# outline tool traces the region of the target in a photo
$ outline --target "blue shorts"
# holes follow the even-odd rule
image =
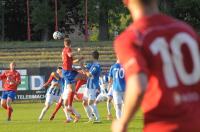
[[[2,99],[6,100],[8,97],[12,99],[13,100],[15,100],[16,94],[16,92],[14,91],[3,91],[2,94]]]
[[[67,83],[67,84],[71,84],[75,83],[75,79],[78,73],[77,71],[73,70],[62,70],[62,74],[64,79]]]

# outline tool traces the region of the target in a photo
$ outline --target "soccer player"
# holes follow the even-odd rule
[[[39,117],[39,121],[41,121],[43,118],[45,114],[50,107],[53,103],[54,102],[58,103],[62,92],[62,88],[64,84],[64,82],[62,76],[62,67],[58,67],[56,71],[57,72],[52,72],[48,80],[44,85],[43,83],[43,88],[48,88],[46,95],[46,99],[44,108],[43,108],[41,113]]]
[[[93,121],[92,113],[94,114],[95,118],[94,123],[96,122],[100,122],[100,119],[97,107],[94,104],[96,97],[96,93],[99,88],[100,88],[99,83],[99,79],[101,71],[101,67],[98,61],[99,57],[99,53],[98,51],[94,51],[92,52],[93,62],[89,70],[89,71],[83,68],[83,72],[87,75],[88,79],[87,80],[87,85],[84,92],[83,99],[83,105],[87,115],[89,119],[89,122]]]
[[[144,116],[144,131],[147,132],[199,132],[200,130],[200,85],[200,44],[199,37],[191,27],[185,23],[163,14],[159,13],[157,0],[124,0],[125,5],[127,6],[134,21],[128,28],[117,37],[114,43],[115,50],[120,62],[125,70],[126,83],[126,87],[124,107],[124,112],[120,120],[114,121],[112,126],[113,132],[125,132],[129,122],[141,105]]]
[[[7,116],[8,116],[7,120],[10,121],[11,121],[11,117],[12,115],[13,109],[11,105],[12,103],[15,99],[18,85],[21,83],[21,78],[19,72],[18,72],[15,70],[16,64],[15,62],[11,62],[9,66],[11,67],[9,68],[11,69],[7,70],[1,74],[0,75],[0,80],[4,81],[3,82],[3,90],[1,100],[1,105],[6,111],[7,109]]]
[[[77,59],[73,60],[73,56],[71,46],[71,40],[68,38],[64,38],[64,47],[62,53],[63,69],[63,77],[65,81],[67,90],[64,89],[63,95],[64,99],[65,111],[72,112],[72,104],[75,92],[75,82],[80,79],[83,78],[82,74],[80,74],[72,68],[72,64],[80,61],[82,59]],[[65,95],[66,94],[68,95]],[[78,120],[78,117],[77,118]]]
[[[122,114],[123,105],[124,99],[125,83],[125,79],[124,70],[119,63],[118,59],[117,62],[111,66],[109,74],[110,80],[111,85],[112,83],[113,89],[113,99],[115,107],[116,114],[116,118],[119,119],[120,119],[120,118]]]

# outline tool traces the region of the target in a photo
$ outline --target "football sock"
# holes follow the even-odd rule
[[[69,112],[68,113],[67,108],[66,106],[63,110],[65,114],[66,118],[66,120],[71,120],[71,118]]]
[[[92,119],[92,114],[89,106],[84,106],[84,109],[88,118],[91,119]]]
[[[119,119],[121,118],[122,112],[121,108],[122,106],[123,105],[119,104],[117,105],[116,106],[116,118]]]
[[[91,108],[94,115],[97,121],[98,119],[99,121],[99,113],[97,107],[93,104],[89,106],[91,107],[89,108]]]
[[[59,102],[58,102],[55,109],[54,110],[52,114],[54,117],[60,108],[61,108],[62,104],[63,101]]]
[[[11,106],[7,107],[8,120],[9,119],[11,119],[11,117],[13,110]]]
[[[44,116],[48,109],[47,107],[44,107],[39,117],[39,120],[42,120]]]
[[[72,104],[75,92],[69,92],[68,97],[68,106],[72,106]]]
[[[107,101],[107,109],[108,115],[111,115],[111,103]]]

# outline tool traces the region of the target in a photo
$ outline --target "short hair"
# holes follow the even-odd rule
[[[66,37],[64,38],[64,42],[66,42],[68,46],[71,45],[71,41],[70,38]]]
[[[61,70],[64,69],[60,66],[58,66],[57,69]]]
[[[99,52],[96,50],[92,52],[92,56],[93,58],[98,60],[99,58]]]

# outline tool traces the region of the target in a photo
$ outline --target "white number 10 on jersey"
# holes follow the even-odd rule
[[[168,43],[164,37],[161,37],[154,40],[151,45],[150,48],[153,54],[156,55],[160,53],[162,61],[163,61],[163,71],[165,80],[168,87],[171,88],[178,86],[178,79],[180,79],[180,80],[183,84],[188,86],[197,83],[200,79],[200,56],[198,44],[189,34],[185,33],[177,33],[171,40],[169,44]],[[191,55],[192,60],[193,64],[193,68],[191,72],[189,74],[186,70],[183,60],[183,55],[181,51],[181,46],[186,45]],[[171,49],[172,53],[170,53],[169,49]],[[177,77],[176,75],[177,72]]]

